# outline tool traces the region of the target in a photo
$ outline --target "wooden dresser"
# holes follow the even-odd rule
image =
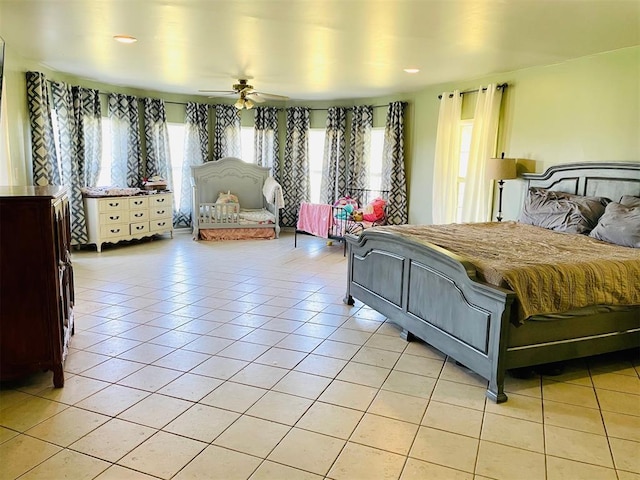
[[[74,326],[73,308],[74,300],[73,272],[70,251],[70,211],[66,188],[57,186],[37,187],[0,187],[0,378],[5,381],[37,371],[52,370],[54,387],[62,387],[64,383],[63,365]]]
[[[172,193],[157,193],[133,196],[84,197],[85,214],[89,239],[88,243],[96,245],[99,253],[104,243],[114,243],[125,240],[139,239],[159,234],[169,233],[173,236],[172,215]]]

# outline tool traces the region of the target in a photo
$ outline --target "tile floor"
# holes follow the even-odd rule
[[[485,382],[423,343],[407,343],[398,336],[398,329],[370,308],[343,305],[346,263],[339,245],[328,247],[321,239],[302,237],[296,250],[290,234],[274,241],[193,242],[188,234],[176,233],[175,238],[93,250],[73,252],[76,286],[76,331],[65,366],[67,383],[63,389],[52,389],[50,373],[39,374],[0,389],[0,478],[5,479],[259,479],[547,479],[640,479],[640,381],[637,355],[611,355],[570,363],[560,377],[507,378],[508,403],[497,405],[485,400]]]

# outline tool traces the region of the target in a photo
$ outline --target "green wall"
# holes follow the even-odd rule
[[[532,68],[460,82],[441,84],[416,92],[380,98],[358,99],[351,102],[288,102],[286,106],[301,105],[312,107],[311,118],[312,127],[323,127],[327,112],[320,110],[329,106],[362,104],[385,105],[394,100],[408,101],[405,119],[405,149],[411,223],[431,223],[432,193],[434,155],[439,103],[438,95],[445,91],[474,89],[492,82],[510,84],[503,95],[503,115],[498,149],[508,156],[526,160],[520,162],[520,170],[540,172],[554,164],[589,161],[640,161],[640,46],[577,59],[559,64]],[[5,53],[5,115],[1,120],[8,135],[8,144],[0,148],[0,172],[9,172],[11,177],[1,179],[3,183],[28,184],[30,180],[30,154],[24,73],[28,70],[42,71],[51,79],[96,88],[101,91],[126,93],[142,96],[163,97],[167,102],[168,121],[184,121],[184,102],[189,101],[216,103],[221,100],[131,89],[92,82],[53,72],[14,55],[8,44]],[[515,180],[506,182],[504,216],[516,219],[523,194],[522,181]],[[374,126],[384,126],[386,108],[375,108],[374,113]],[[243,125],[252,125],[253,112],[243,110]],[[464,103],[471,103],[474,96],[469,96]],[[284,137],[280,145],[284,149]]]
[[[541,172],[554,164],[591,161],[627,161],[640,162],[640,47],[633,47],[577,59],[559,64],[525,69],[463,82],[449,83],[427,88],[414,97],[413,143],[408,147],[412,154],[410,185],[410,223],[430,223],[432,203],[438,199],[431,199],[436,134],[439,104],[438,95],[445,91],[473,89],[493,82],[510,84],[503,95],[503,112],[498,149],[508,157],[521,159],[519,170]],[[506,181],[503,209],[505,218],[517,218],[524,193],[521,180]]]

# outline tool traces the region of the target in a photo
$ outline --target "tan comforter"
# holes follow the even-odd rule
[[[375,227],[379,231],[392,232],[416,242],[435,244],[467,259],[476,266],[479,278],[490,284],[509,288],[517,294],[520,321],[530,316],[564,312],[592,305],[640,305],[640,249],[622,247],[596,240],[585,235],[560,233],[538,227],[513,222],[489,223],[438,225],[429,226],[417,225],[387,226]]]

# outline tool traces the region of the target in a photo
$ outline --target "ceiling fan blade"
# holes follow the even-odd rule
[[[252,91],[252,92],[248,94],[256,98],[260,97],[263,101],[266,100],[279,100],[283,101],[289,99],[289,97],[280,95],[266,93],[262,92]]]
[[[236,94],[237,92],[233,90],[216,90],[200,89],[199,92],[204,93],[209,93],[228,94]]]
[[[259,95],[254,93],[248,93],[250,94],[246,94],[246,97],[257,103],[264,103],[265,101],[266,100]]]

